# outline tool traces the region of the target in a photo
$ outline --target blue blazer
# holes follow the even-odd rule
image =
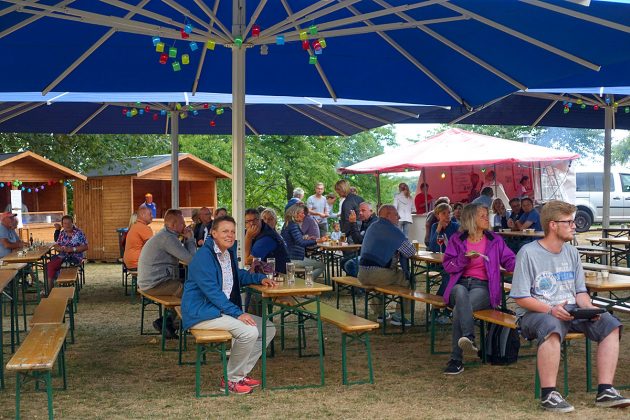
[[[188,268],[188,276],[185,282],[181,305],[184,330],[188,329],[201,322],[218,318],[222,315],[226,315],[236,318],[243,314],[240,292],[240,287],[252,284],[259,284],[265,278],[265,274],[251,274],[245,270],[237,268],[236,243],[229,251],[231,258],[234,283],[229,300],[224,293],[222,289],[223,282],[221,266],[214,251],[214,240],[209,236],[203,246],[197,251]]]

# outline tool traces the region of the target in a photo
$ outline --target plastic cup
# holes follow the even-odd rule
[[[275,272],[275,259],[273,258],[268,258],[266,262],[269,267],[270,271],[271,272],[266,274],[268,279],[273,279]]]
[[[309,287],[313,286],[313,266],[305,266],[305,284],[308,288]]]

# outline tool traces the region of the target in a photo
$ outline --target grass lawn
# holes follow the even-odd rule
[[[383,336],[380,331],[372,334],[375,385],[341,386],[340,334],[336,328],[324,324],[326,351],[326,387],[296,390],[255,390],[252,395],[197,399],[194,395],[194,366],[177,366],[177,352],[160,352],[159,341],[153,337],[139,335],[140,304],[131,304],[129,297],[123,295],[120,278],[120,266],[113,264],[87,264],[87,286],[82,291],[76,321],[77,344],[67,346],[68,390],[54,392],[55,415],[59,418],[255,418],[526,418],[551,417],[539,409],[533,397],[534,358],[523,358],[512,366],[470,365],[462,374],[452,377],[441,374],[449,355],[429,355],[429,334],[420,326],[401,336]],[[604,410],[593,407],[594,393],[585,393],[584,342],[574,342],[569,352],[571,394],[568,399],[577,409],[565,418],[629,418],[630,410]],[[295,350],[280,351],[277,345],[275,358],[268,360],[268,381],[269,385],[316,383],[319,377],[317,357],[298,358]],[[22,418],[46,418],[46,393],[33,391],[32,385],[22,394]],[[0,418],[14,417],[15,376],[6,374],[7,388],[0,392]],[[218,359],[213,355],[203,370],[205,392],[217,389],[220,373]],[[616,382],[630,384],[630,348],[623,339]],[[350,371],[355,375],[366,374],[364,353],[350,353]],[[450,349],[450,328],[438,333],[439,350]],[[309,330],[307,336],[310,351],[316,351],[315,331]],[[532,354],[533,348],[521,349],[521,355]],[[259,363],[253,372],[253,377],[260,377]],[[150,321],[156,317],[150,313],[146,326],[151,330]],[[185,356],[192,361],[193,345]],[[332,294],[323,299],[334,305]],[[423,320],[423,312],[418,308],[417,319]],[[175,348],[176,341],[168,341],[169,348]],[[627,315],[621,318],[627,325],[630,319]],[[287,346],[296,346],[292,337]],[[349,311],[349,299],[343,302]],[[11,355],[5,354],[5,363]]]

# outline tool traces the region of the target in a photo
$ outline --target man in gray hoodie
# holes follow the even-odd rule
[[[177,209],[169,209],[166,213],[164,219],[164,228],[146,242],[141,252],[138,264],[138,289],[153,295],[173,295],[181,297],[183,292],[183,280],[180,276],[179,265],[180,261],[187,264],[191,261],[196,251],[196,246],[192,230],[185,226],[185,222],[181,211]],[[176,332],[170,317],[167,321],[167,338],[176,338]],[[162,318],[153,321],[154,328],[161,332]],[[184,243],[180,242],[179,235],[183,235]]]

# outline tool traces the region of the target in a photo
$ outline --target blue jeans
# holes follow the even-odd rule
[[[357,277],[359,268],[359,257],[354,257],[354,258],[347,260],[344,265],[343,268],[347,275],[353,277]]]
[[[463,354],[462,350],[458,345],[458,340],[462,337],[468,337],[474,340],[474,325],[473,312],[478,310],[490,308],[490,303],[488,285],[489,282],[470,277],[462,277],[450,292],[449,305],[453,307],[452,348],[451,359],[459,361],[463,361]]]
[[[411,222],[405,221],[399,221],[399,227],[406,237],[408,237],[409,227],[410,229]]]

